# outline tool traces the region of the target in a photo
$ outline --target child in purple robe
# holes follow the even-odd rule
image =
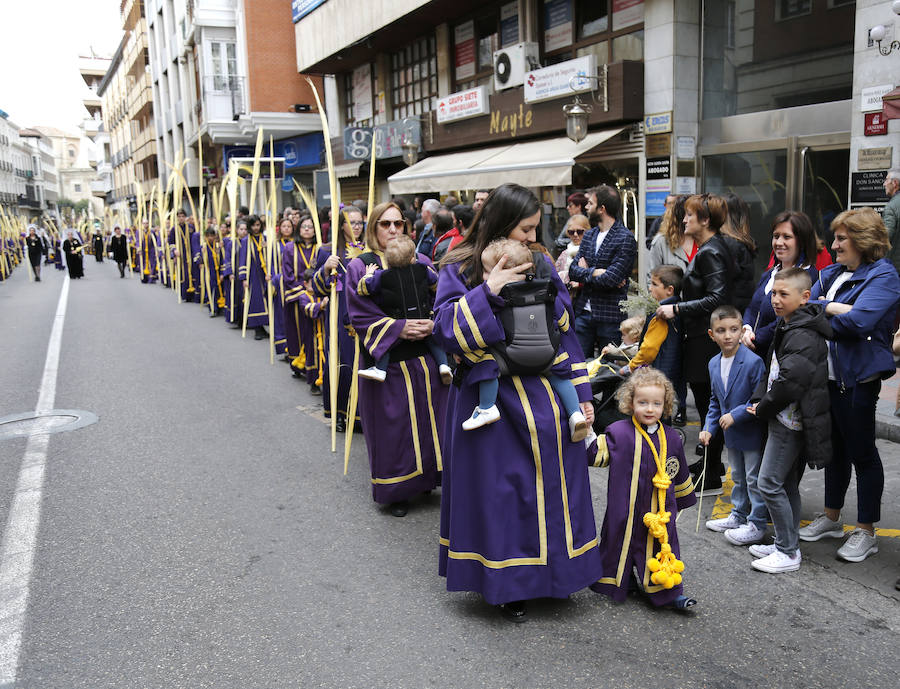
[[[383,271],[374,263],[368,265],[361,286],[361,293],[369,295],[382,294],[382,309],[387,315],[397,319],[418,318],[431,318],[433,299],[433,287],[437,282],[437,273],[432,267],[417,263],[415,242],[406,235],[400,235],[390,242],[383,253],[389,269]],[[437,344],[433,336],[429,336],[422,339],[438,366],[443,384],[448,385],[452,382],[452,371],[447,362],[447,355]],[[358,375],[382,383],[386,378],[391,352],[389,348],[373,366],[359,370]]]
[[[463,430],[473,430],[500,420],[500,413],[496,403],[499,386],[500,371],[493,354],[486,351],[473,365],[472,369],[478,371],[479,400],[471,416],[462,423]],[[568,420],[571,441],[578,442],[585,438],[589,429],[586,419],[580,408],[577,393],[569,377],[555,374],[552,369],[545,375],[550,385],[560,398]],[[505,238],[492,241],[484,250],[481,257],[485,280],[499,260],[505,255],[506,259],[505,267],[510,268],[533,262],[534,258],[530,250],[520,242]]]
[[[607,452],[595,466],[609,466],[607,509],[603,523],[599,548],[603,567],[602,577],[590,587],[620,602],[624,600],[634,579],[654,606],[666,606],[682,610],[697,604],[695,600],[684,595],[682,581],[684,566],[680,559],[676,525],[677,511],[695,505],[696,496],[679,434],[659,421],[664,416],[671,416],[675,403],[675,394],[672,384],[664,374],[656,369],[646,367],[637,370],[618,390],[619,409],[632,417],[609,425],[604,438]]]

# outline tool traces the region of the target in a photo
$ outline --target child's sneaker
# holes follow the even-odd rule
[[[361,377],[383,383],[386,378],[386,371],[380,369],[374,366],[368,368],[359,370],[357,374]]]
[[[824,537],[841,538],[844,534],[842,522],[837,521],[833,521],[827,517],[824,513],[817,513],[815,518],[810,524],[799,529],[798,534],[801,540],[809,542],[817,541]]]
[[[755,558],[763,558],[768,556],[777,551],[777,549],[774,543],[766,545],[760,544],[751,545],[748,549],[750,554]]]
[[[463,430],[472,430],[495,422],[500,419],[500,415],[499,410],[496,405],[493,405],[485,410],[477,406],[474,410],[471,417],[462,423]]]
[[[570,438],[572,442],[578,442],[583,440],[587,435],[589,427],[585,417],[581,411],[576,411],[569,417],[568,421],[570,432]]]
[[[724,532],[731,529],[736,529],[745,523],[733,514],[729,514],[727,517],[723,518],[708,520],[705,524],[707,529],[718,532]]]
[[[445,385],[449,385],[452,383],[453,375],[452,370],[449,365],[445,364],[441,364],[439,367],[439,371],[442,383]]]
[[[760,543],[765,537],[766,531],[759,528],[751,522],[747,522],[739,527],[725,531],[724,535],[726,540],[734,545],[743,546]]]
[[[860,528],[856,528],[851,533],[848,539],[837,551],[837,556],[842,559],[851,562],[860,562],[866,559],[870,555],[878,553],[877,540],[875,536]]]
[[[799,550],[795,551],[794,555],[788,555],[777,549],[775,551],[766,556],[751,562],[751,566],[755,569],[768,573],[774,574],[799,570],[801,560],[801,555]]]
[[[584,439],[584,442],[586,449],[589,449],[592,443],[597,440],[598,436],[594,431],[593,428],[589,428],[588,432]]]

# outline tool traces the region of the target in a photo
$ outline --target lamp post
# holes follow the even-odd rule
[[[576,92],[574,102],[564,105],[563,110],[566,120],[566,133],[568,138],[577,143],[584,139],[587,134],[589,116],[593,110],[593,106],[587,103],[583,103]],[[605,64],[600,75],[593,75],[575,74],[569,80],[569,88],[575,92],[577,82],[592,81],[591,91],[595,101],[602,104],[604,112],[608,112],[608,97],[607,88],[608,74],[607,67]],[[602,87],[601,101],[598,101],[594,89],[593,82],[597,83],[598,87]]]
[[[891,41],[886,49],[881,45],[886,36],[886,27],[883,25],[877,25],[869,30],[869,37],[877,44],[878,52],[883,56],[889,56],[895,48],[900,52],[900,41],[896,40]],[[895,0],[892,4],[892,10],[895,14],[900,15],[900,0]]]

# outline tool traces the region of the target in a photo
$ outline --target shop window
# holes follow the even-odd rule
[[[466,90],[475,86],[492,82],[493,70],[493,53],[501,47],[501,9],[496,7],[491,11],[466,20],[455,25],[452,30],[451,37],[453,48],[453,68],[454,91]],[[516,13],[514,32],[518,38],[518,17]],[[508,25],[507,44],[513,32]]]
[[[435,40],[434,36],[427,36],[418,39],[403,49],[391,55],[391,88],[393,108],[392,116],[394,120],[420,114],[436,107],[437,93],[437,66]]]
[[[375,96],[378,92],[378,82],[377,75],[372,69],[371,65],[367,63],[344,75],[344,90],[345,118],[346,124],[361,127],[372,126],[375,112]]]
[[[598,64],[604,64],[614,61],[643,59],[643,28],[644,0],[541,0],[541,34],[542,64],[551,65],[570,59],[574,56],[596,55]]]
[[[796,18],[810,14],[812,10],[812,0],[776,0],[776,21]]]

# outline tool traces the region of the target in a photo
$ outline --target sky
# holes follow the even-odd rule
[[[88,115],[81,102],[88,90],[78,71],[78,55],[90,55],[91,46],[96,54],[112,57],[121,39],[120,0],[0,0],[0,24],[4,29],[0,45],[0,108],[9,114],[9,119],[21,128],[44,125],[55,127],[77,135],[79,123]]]

